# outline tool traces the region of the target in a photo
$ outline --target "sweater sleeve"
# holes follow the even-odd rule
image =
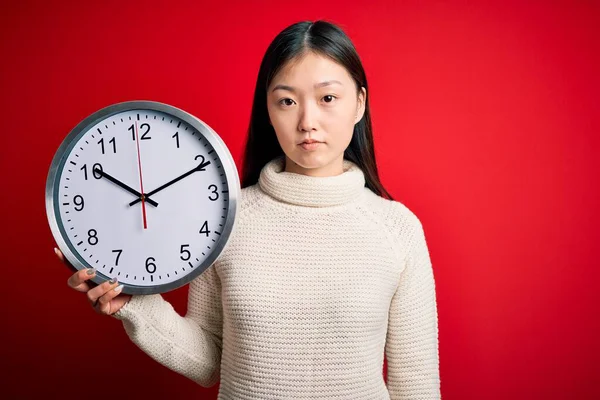
[[[391,301],[385,350],[388,368],[387,385],[391,400],[408,399],[441,399],[439,369],[437,309],[434,276],[422,225],[417,218],[410,242],[405,267],[401,274],[399,284]]]
[[[156,361],[170,369],[183,375],[205,387],[213,386],[219,380],[222,343],[222,324],[221,285],[214,263],[207,270],[190,282],[188,297],[188,309],[186,315],[182,317],[174,309],[160,294],[144,295],[134,295],[113,317],[122,321],[125,330],[130,339],[142,350]]]

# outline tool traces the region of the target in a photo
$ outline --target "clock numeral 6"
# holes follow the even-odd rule
[[[153,257],[148,257],[146,261],[146,269],[148,273],[152,273],[151,274],[156,272],[156,264],[153,262],[156,261]]]
[[[84,207],[84,200],[82,196],[80,195],[75,195],[73,201],[76,207],[74,207],[76,211],[82,211]],[[79,207],[81,208],[78,208]]]
[[[214,201],[216,201],[219,197],[218,191],[217,193],[218,188],[216,185],[212,184],[207,188],[209,189],[213,188],[211,194],[215,194],[217,196],[214,198],[211,197],[213,196],[208,196],[209,200]]]
[[[95,229],[89,229],[88,232],[88,243],[91,245],[95,245],[98,243],[97,232]]]
[[[191,255],[190,251],[186,249],[184,249],[185,246],[189,247],[189,244],[183,244],[182,246],[181,244],[180,253],[182,254],[187,253],[187,257],[185,259],[183,255],[179,257],[184,261],[186,261],[190,259]]]
[[[102,175],[96,171],[98,170],[103,171],[102,165],[98,163],[95,163],[92,167],[92,172],[95,179],[101,179]],[[84,180],[88,180],[87,168],[87,164],[85,164],[79,169],[84,171]]]

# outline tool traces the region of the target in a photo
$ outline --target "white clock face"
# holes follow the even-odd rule
[[[124,285],[147,287],[173,283],[200,267],[207,268],[206,261],[219,245],[228,216],[229,182],[223,163],[215,149],[197,129],[171,114],[153,110],[125,110],[104,118],[93,125],[73,141],[63,157],[64,161],[57,174],[54,196],[57,224],[62,227],[63,237],[73,252],[107,278],[115,277]]]

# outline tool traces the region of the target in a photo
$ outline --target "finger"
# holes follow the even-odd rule
[[[113,299],[121,293],[123,286],[124,285],[120,284],[109,290],[98,299],[98,304],[96,308],[95,306],[96,311],[102,314],[107,315],[111,314],[111,300]]]
[[[80,270],[73,274],[69,277],[67,282],[68,286],[78,291],[82,292],[86,292],[91,288],[86,281],[96,276],[96,272],[95,268],[89,268],[87,269]]]
[[[71,267],[72,267],[72,264],[65,258],[63,253],[59,249],[55,247],[54,250],[55,254],[56,254],[60,261]]]
[[[88,299],[93,306],[96,306],[96,301],[108,291],[112,289],[117,286],[117,278],[111,278],[110,280],[103,283],[87,291],[87,295]]]

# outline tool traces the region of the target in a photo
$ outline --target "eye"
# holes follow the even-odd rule
[[[292,105],[294,101],[292,99],[288,98],[280,99],[278,103],[281,105],[287,106],[291,106]],[[288,102],[288,101],[292,103],[291,104],[289,103]]]
[[[327,95],[322,98],[324,99],[326,103],[330,103],[333,102],[334,99],[337,99],[337,97],[333,95]]]

